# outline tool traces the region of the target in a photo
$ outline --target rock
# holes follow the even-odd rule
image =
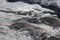
[[[47,39],[49,40],[60,40],[60,38],[58,38],[53,36],[49,38]]]
[[[46,17],[52,17],[52,15],[48,13],[41,15],[41,18]]]
[[[41,40],[48,37],[47,35],[50,33],[45,32],[45,30],[37,26],[35,26],[25,22],[18,22],[20,23],[15,23],[9,26],[11,29],[16,29],[21,32],[22,31],[27,30],[32,33],[29,34],[33,37],[31,38],[34,38],[34,40]]]
[[[38,19],[34,17],[23,17],[25,18],[18,19],[14,21],[14,22],[18,23],[22,21],[25,22],[34,23],[39,24],[40,23]]]
[[[30,3],[35,4],[33,3],[38,4],[47,6],[51,5],[60,7],[59,3],[60,3],[59,1],[60,1],[60,0],[7,0],[9,2],[13,2],[22,1],[26,3]]]
[[[39,5],[41,1],[40,0],[8,0],[8,1],[10,1],[10,2],[7,2],[7,0],[0,0],[0,40],[44,40],[50,38],[51,36],[54,36],[55,37],[57,35],[59,36],[60,35],[60,28],[58,27],[58,29],[53,29],[54,26],[53,27],[49,25],[43,23],[41,23],[40,18],[43,18],[43,17],[40,17],[44,15],[44,18],[45,16],[50,15],[52,17],[52,12],[54,14],[55,11],[51,10],[47,8],[44,8],[41,5]],[[56,21],[57,20],[57,22],[55,22],[55,23],[57,26],[60,26],[59,23],[57,23],[57,22],[60,22],[60,21],[57,20],[57,19],[54,19]],[[37,4],[28,4],[29,1],[30,3],[37,3]],[[20,2],[16,2],[16,1],[20,1]],[[52,20],[50,20],[52,22]],[[54,25],[54,22],[53,25]],[[11,2],[11,1],[13,1]],[[24,1],[24,2],[23,1]],[[43,21],[43,20],[42,20]],[[45,20],[44,20],[45,21]],[[51,23],[50,24],[51,24]]]
[[[46,12],[50,13],[48,12],[51,12],[53,13],[54,11],[49,9],[43,8],[39,5],[37,4],[33,4],[33,5],[22,2],[20,2],[12,3],[12,6],[11,3],[8,3],[6,2],[5,4],[1,3],[3,5],[0,6],[0,10],[1,12],[12,13],[20,15],[27,15],[27,14],[31,16],[33,16],[37,14],[38,15],[40,15],[40,13]],[[19,7],[18,5],[19,3]],[[23,5],[20,5],[21,4]],[[6,5],[6,6],[5,7],[5,5]],[[24,7],[23,8],[23,6],[24,6]]]
[[[44,23],[48,25],[53,26],[53,28],[59,28],[60,26],[60,21],[58,19],[51,17],[42,17],[41,19],[42,23]]]
[[[52,27],[44,24],[39,24],[38,26],[37,24],[27,23],[26,22],[19,22],[19,23],[15,23],[9,26],[10,28],[12,28],[13,30],[16,30],[17,29],[17,31],[21,32],[22,31],[26,30],[34,34],[30,34],[32,36],[32,38],[34,38],[34,40],[40,40],[40,39],[44,39],[44,40],[52,36],[60,35],[58,33],[59,33],[59,30],[55,29],[52,28]],[[51,30],[53,30],[51,31]],[[21,23],[21,24],[20,23]],[[39,35],[40,35],[40,36]]]

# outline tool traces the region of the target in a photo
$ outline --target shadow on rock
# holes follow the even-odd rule
[[[47,34],[44,29],[38,27],[30,24],[31,23],[21,22],[19,23],[15,23],[9,26],[9,28],[14,29],[16,29],[18,31],[19,30],[20,31],[24,31],[25,30],[29,31],[31,36],[33,36],[31,37],[35,39],[33,40],[42,40],[47,38]]]
[[[13,21],[17,23],[22,21],[31,23],[40,24],[39,20],[37,18],[31,17],[26,17],[28,18],[23,18],[15,20],[16,21]]]
[[[53,37],[48,38],[48,40],[60,40],[60,38],[55,37],[51,36]]]

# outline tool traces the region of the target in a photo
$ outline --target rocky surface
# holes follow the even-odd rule
[[[22,1],[26,3],[28,3],[35,4],[33,3],[38,4],[39,4],[47,6],[51,5],[60,7],[60,0],[6,0],[9,2],[15,2]]]
[[[59,15],[58,16],[59,19],[60,17],[60,10],[59,12],[60,8],[60,0],[6,0],[9,2],[20,2],[20,1],[25,3],[34,4],[38,4],[42,6],[43,7],[48,8],[55,11],[55,14]]]
[[[54,40],[52,39],[56,40],[60,40],[60,19],[58,19],[57,15],[56,15],[54,10],[51,10],[47,8],[44,8],[38,4],[29,4],[25,2],[24,4],[24,0],[22,1],[20,0],[20,2],[10,2],[12,3],[8,2],[6,1],[8,0],[0,0],[0,40]],[[41,0],[32,0],[34,1],[30,0],[29,1],[34,3],[39,1]],[[52,27],[57,27],[55,29]],[[54,21],[54,22],[52,21],[53,19]],[[56,20],[58,22],[55,22]],[[46,19],[44,18],[47,17]],[[49,19],[47,18],[50,17]],[[49,25],[52,24],[54,25]]]

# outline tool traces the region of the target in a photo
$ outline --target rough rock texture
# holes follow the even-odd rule
[[[22,1],[27,3],[31,3],[34,4],[34,3],[43,5],[47,6],[52,5],[60,7],[60,0],[6,0],[9,2],[13,2]]]
[[[19,1],[32,4],[38,4],[42,6],[43,7],[48,8],[55,11],[55,14],[59,15],[58,16],[59,19],[60,17],[60,10],[59,12],[60,8],[60,0],[6,0],[9,2],[21,2]]]
[[[59,21],[60,19],[57,18],[57,16],[55,15],[55,11],[51,10],[47,8],[44,8],[38,4],[28,4],[28,3],[25,3],[23,2],[24,0],[23,1],[21,0],[20,2],[14,2],[14,3],[13,2],[10,3],[10,2],[7,2],[6,0],[0,0],[0,40],[53,40],[53,39],[57,39],[58,40],[60,39],[60,25],[58,25],[58,24],[60,24],[60,21]],[[58,23],[58,24],[56,24],[56,22],[52,24],[55,24],[59,26],[59,28],[53,29],[54,25],[51,26],[50,25],[46,24],[44,22],[42,22],[43,20],[41,20],[43,17],[44,21],[45,21],[44,17],[51,17],[52,18],[52,20],[50,19],[46,23],[50,23],[51,24],[52,23],[52,20],[55,20],[56,21],[57,20],[58,21],[57,23]],[[32,0],[29,0],[33,2]],[[46,18],[46,21],[48,18]],[[37,0],[38,2],[39,0]],[[35,0],[36,3],[36,0]],[[52,37],[52,36],[54,36]],[[11,0],[10,0],[11,1]],[[16,1],[16,0],[15,0]],[[19,0],[18,0],[19,1]],[[27,1],[27,0],[26,0]],[[22,2],[21,1],[22,1]],[[56,18],[56,19],[55,19]],[[51,23],[50,23],[51,22]],[[59,22],[59,23],[58,22]],[[57,27],[57,26],[56,26]]]

